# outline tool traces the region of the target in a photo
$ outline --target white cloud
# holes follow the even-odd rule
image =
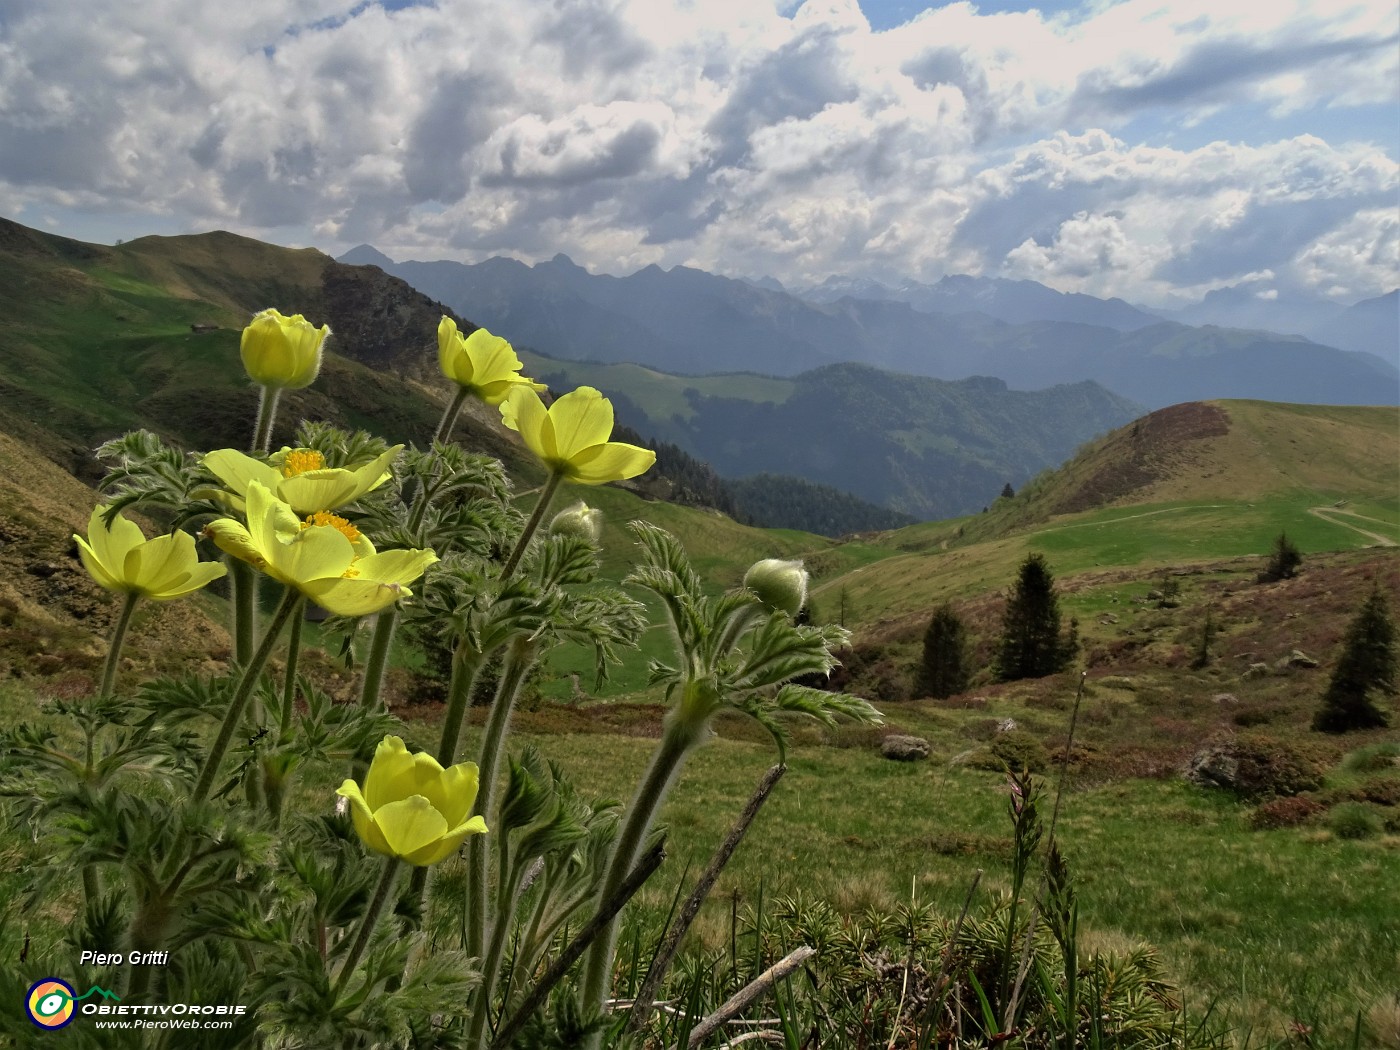
[[[1160,300],[1266,269],[1331,295],[1357,297],[1396,279],[1397,223],[1379,221],[1400,183],[1394,159],[1382,146],[1327,140],[1322,116],[1314,133],[1180,148],[1121,136],[1144,113],[1188,125],[1240,106],[1305,116],[1395,100],[1397,13],[1390,0],[1335,5],[1321,0],[1125,0],[1048,18],[1037,11],[981,15],[971,3],[947,4],[889,31],[873,32],[855,0],[753,3],[749,0],[525,0],[509,6],[450,0],[389,12],[362,0],[151,0],[138,4],[59,4],[9,0],[0,30],[0,203],[12,214],[56,208],[182,217],[192,230],[218,225],[254,234],[299,229],[331,250],[364,240],[421,257],[568,254],[613,273],[655,261],[809,281],[837,271],[928,279],[963,270],[1034,277],[1066,289]]]

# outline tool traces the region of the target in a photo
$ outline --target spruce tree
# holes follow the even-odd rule
[[[967,687],[971,671],[966,626],[948,604],[944,603],[934,612],[924,635],[922,660],[916,680],[917,695],[946,698],[962,691]]]
[[[1295,577],[1303,561],[1301,553],[1295,544],[1287,538],[1286,533],[1281,532],[1274,542],[1273,547],[1268,563],[1259,576],[1259,582],[1274,582]]]
[[[1343,639],[1343,648],[1322,703],[1313,720],[1313,729],[1328,732],[1343,732],[1356,729],[1383,727],[1389,724],[1389,715],[1374,703],[1373,692],[1395,693],[1397,664],[1396,631],[1384,596],[1378,583],[1349,625]]]
[[[1042,677],[1065,668],[1077,647],[1077,638],[1062,640],[1060,630],[1061,619],[1053,576],[1042,555],[1034,552],[1021,565],[1015,590],[1009,599],[1003,617],[1002,636],[996,662],[996,675],[1000,681]]]

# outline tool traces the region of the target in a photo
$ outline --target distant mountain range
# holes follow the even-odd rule
[[[797,296],[770,280],[740,281],[685,267],[648,267],[626,277],[592,275],[563,255],[532,266],[502,257],[471,265],[446,261],[397,263],[367,245],[342,255],[345,264],[377,266],[512,341],[554,357],[577,361],[634,362],[677,374],[696,375],[741,371],[788,377],[830,364],[860,363],[892,371],[950,380],[989,375],[1020,391],[1091,380],[1148,408],[1209,398],[1247,398],[1304,403],[1393,404],[1400,402],[1400,370],[1374,354],[1322,345],[1302,336],[1159,319],[1120,300],[1061,294],[1034,282],[951,276],[933,285],[888,286],[836,278]],[[1363,303],[1356,315],[1357,331],[1371,315]]]

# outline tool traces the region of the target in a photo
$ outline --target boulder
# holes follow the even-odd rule
[[[1234,790],[1238,785],[1239,761],[1232,743],[1226,742],[1207,746],[1196,752],[1188,762],[1184,774],[1185,780],[1203,787],[1213,787]]]
[[[881,744],[881,753],[884,758],[899,761],[916,761],[925,760],[929,757],[931,749],[930,742],[923,738],[907,735],[894,734],[885,737]]]

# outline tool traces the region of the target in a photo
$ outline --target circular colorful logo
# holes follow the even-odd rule
[[[48,978],[37,982],[30,987],[26,1001],[27,1012],[32,1022],[41,1028],[56,1029],[69,1025],[75,1014],[75,991],[70,985],[60,979]]]

